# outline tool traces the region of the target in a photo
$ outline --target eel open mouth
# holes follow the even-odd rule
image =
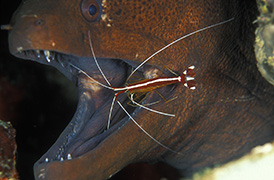
[[[48,163],[54,161],[64,161],[79,157],[92,150],[106,139],[110,135],[121,128],[126,123],[130,120],[129,118],[118,105],[116,102],[113,108],[109,130],[107,128],[108,118],[112,101],[115,94],[113,90],[103,87],[92,80],[91,77],[108,86],[102,76],[92,57],[79,57],[46,50],[32,50],[20,51],[20,48],[17,54],[13,54],[19,58],[32,60],[55,67],[64,74],[78,86],[79,102],[74,116],[63,132],[55,143],[40,159],[36,164]],[[132,61],[116,59],[97,58],[100,66],[113,87],[119,87],[124,86],[133,68],[135,68],[138,64]],[[155,77],[155,72],[160,71],[156,67],[149,65],[145,65],[139,69],[131,79],[135,77],[148,78]],[[130,105],[130,101],[126,94],[123,93],[117,97],[125,108],[132,116],[140,110],[140,108]]]

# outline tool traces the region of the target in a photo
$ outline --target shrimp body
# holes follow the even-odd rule
[[[187,70],[185,70],[183,74],[181,76],[173,77],[161,77],[149,79],[147,79],[140,81],[139,82],[130,84],[124,87],[113,87],[114,92],[115,91],[119,91],[116,95],[116,97],[120,94],[124,92],[137,93],[144,93],[152,91],[158,88],[173,84],[178,82],[184,84],[184,86],[185,86],[191,89],[195,89],[195,77],[194,79],[195,74],[194,69],[196,67],[192,66],[189,66]]]

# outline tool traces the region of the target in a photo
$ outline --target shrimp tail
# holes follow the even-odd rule
[[[195,77],[194,77],[196,73],[194,71],[195,66],[191,65],[193,66],[189,66],[188,69],[183,72],[185,79],[184,86],[185,86],[190,89],[195,90],[196,88],[196,84]]]

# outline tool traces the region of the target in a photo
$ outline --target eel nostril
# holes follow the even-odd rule
[[[42,26],[44,23],[44,21],[40,19],[39,19],[35,21],[35,25],[38,26]]]

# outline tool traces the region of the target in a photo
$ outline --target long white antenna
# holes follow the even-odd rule
[[[90,31],[88,31],[88,36],[90,47],[90,49],[92,53],[93,57],[97,67],[101,73],[103,77],[109,86],[111,87],[111,85],[107,78],[106,77],[98,63],[97,59],[94,52],[91,40]]]
[[[130,99],[134,105],[135,103],[136,105],[141,107],[149,111],[163,115],[168,116],[175,117],[175,114],[171,114],[159,111],[149,108],[140,104],[135,101],[134,102],[133,95],[134,94],[130,94]]]
[[[100,85],[105,88],[113,90],[113,88],[105,85],[96,80],[89,75],[84,71],[78,67],[70,63],[68,63],[80,72],[87,76],[89,78],[96,83]]]
[[[110,125],[111,118],[114,104],[115,102],[115,98],[116,100],[115,96],[114,96],[112,101],[110,109],[108,118],[107,129],[109,129]]]
[[[208,26],[201,29],[199,29],[186,35],[181,37],[174,41],[173,41],[159,50],[154,53],[146,59],[139,65],[135,68],[129,76],[128,79],[142,66],[153,57],[162,51],[166,49],[179,41],[188,37],[195,34],[208,29],[221,25],[233,20],[235,18],[232,18],[225,21],[222,21],[222,22],[211,25]]]
[[[158,144],[163,147],[172,152],[176,154],[180,154],[181,153],[177,152],[165,145],[160,142],[152,136],[144,129],[137,123],[134,119],[127,111],[122,105],[119,100],[116,99],[116,100],[119,105],[123,110],[135,124],[139,128],[150,138]]]

